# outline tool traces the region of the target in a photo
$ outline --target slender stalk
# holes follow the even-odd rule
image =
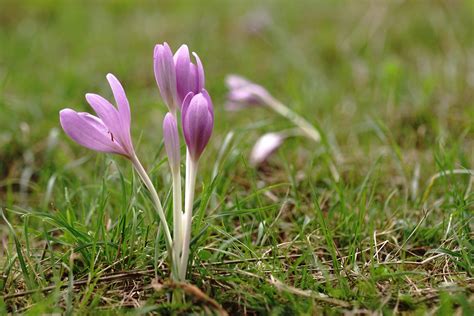
[[[161,202],[155,188],[154,187],[151,180],[136,155],[134,155],[130,158],[138,174],[150,193],[156,209],[158,215],[162,224],[164,230],[167,247],[170,252],[172,249],[172,239],[168,225],[166,219],[162,206]]]
[[[315,129],[313,125],[312,125],[302,117],[280,102],[272,96],[269,95],[264,97],[264,104],[266,104],[279,114],[293,122],[297,126],[309,137],[313,139],[315,142],[319,142],[321,140],[321,136],[319,132]]]
[[[176,168],[172,168],[173,194],[173,241],[174,239],[173,248],[174,255],[173,260],[175,265],[178,269],[177,274],[179,277],[180,258],[182,246],[183,232],[183,223],[181,183],[181,178],[179,166]]]
[[[184,236],[180,266],[180,277],[183,281],[186,277],[187,265],[189,258],[189,250],[191,236],[192,224],[192,215],[194,198],[196,178],[198,166],[198,162],[193,160],[190,156],[189,152],[187,152],[186,161],[186,173],[185,194],[184,215],[183,222],[184,232]]]

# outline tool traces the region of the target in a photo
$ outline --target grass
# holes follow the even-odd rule
[[[356,313],[469,315],[473,313],[473,216],[474,122],[474,3],[470,1],[439,2],[417,1],[370,2],[276,1],[169,1],[136,5],[133,1],[74,2],[2,0],[0,14],[0,201],[3,217],[0,222],[0,312],[36,314],[62,312],[67,314],[104,313],[222,313],[222,308],[231,314],[335,314],[351,311]],[[132,134],[146,168],[151,174],[170,216],[171,180],[162,149],[161,123],[165,110],[154,82],[151,57],[154,43],[168,41],[174,48],[184,42],[197,52],[205,64],[207,85],[216,107],[216,129],[201,164],[193,230],[191,284],[181,289],[188,297],[184,303],[170,303],[168,298],[175,286],[168,282],[164,240],[159,238],[157,220],[147,193],[123,158],[92,153],[71,142],[58,127],[58,111],[65,106],[88,111],[83,95],[90,90],[110,97],[104,74],[112,71],[123,82],[132,106]],[[326,145],[316,145],[302,138],[291,138],[267,164],[255,169],[248,164],[249,150],[260,134],[292,127],[287,121],[262,108],[233,113],[224,111],[225,90],[223,79],[227,73],[239,73],[265,86],[272,94],[320,128]],[[341,177],[337,182],[330,171],[332,159]]]

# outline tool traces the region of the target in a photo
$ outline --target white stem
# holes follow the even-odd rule
[[[172,252],[172,244],[173,246],[171,235],[162,206],[162,205],[156,190],[153,185],[153,184],[145,170],[138,159],[137,155],[133,155],[131,158],[134,167],[138,174],[150,193],[155,206],[156,210],[161,222],[162,226],[164,230],[167,247]]]
[[[302,130],[305,134],[316,142],[318,142],[321,140],[321,136],[319,132],[315,129],[313,125],[312,125],[302,117],[280,102],[274,98],[270,95],[265,97],[265,104],[266,104],[279,114],[293,122],[297,126]]]
[[[192,215],[194,198],[196,178],[198,166],[198,162],[193,160],[190,156],[189,152],[187,152],[186,161],[186,176],[185,193],[184,216],[183,220],[184,230],[184,238],[183,243],[181,260],[180,267],[180,279],[185,280],[187,268],[189,257],[189,250],[191,236],[192,226]]]
[[[183,232],[183,224],[182,201],[181,178],[179,164],[176,168],[172,168],[173,194],[173,239],[174,241],[173,248],[174,255],[173,259],[175,267],[178,269],[177,274],[179,277],[180,258],[182,246]]]

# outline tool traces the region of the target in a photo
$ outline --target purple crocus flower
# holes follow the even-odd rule
[[[202,63],[197,54],[192,52],[197,64],[192,63],[190,58],[188,46],[182,45],[173,56],[170,48],[168,44],[164,43],[155,46],[154,55],[154,68],[155,76],[161,95],[171,112],[175,113],[178,107],[181,108],[183,100],[190,91],[197,95],[204,87],[205,81],[205,77]]]
[[[71,109],[67,108],[60,111],[60,122],[63,129],[70,138],[79,144],[90,149],[101,152],[114,153],[122,155],[130,159],[135,155],[130,132],[130,125],[131,119],[129,103],[124,90],[117,78],[109,73],[106,77],[109,83],[118,107],[116,107],[107,100],[99,95],[90,93],[86,94],[86,99],[98,116],[83,112],[77,112]]]
[[[226,108],[232,111],[239,110],[247,107],[265,105],[267,104],[267,101],[270,96],[269,92],[263,87],[240,76],[236,75],[228,75],[225,80],[229,91],[227,98]]]
[[[212,101],[207,91],[204,88],[201,92],[195,95],[191,92],[187,95],[183,102],[182,109],[182,125],[184,137],[191,157],[194,161],[198,161],[210,138],[212,133],[214,122],[214,115]]]

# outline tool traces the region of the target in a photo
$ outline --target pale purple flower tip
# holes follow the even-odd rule
[[[176,73],[175,66],[172,53],[169,46],[166,42],[162,45],[156,45],[154,51],[154,68],[155,78],[162,98],[168,107],[171,112],[176,112],[176,108],[180,103],[178,99],[177,93],[176,78]]]
[[[164,116],[163,127],[163,134],[165,147],[169,162],[171,168],[175,170],[179,170],[180,160],[180,145],[178,129],[176,120],[174,116],[169,112]]]
[[[60,122],[63,129],[69,137],[79,144],[85,147],[96,151],[120,154],[130,158],[134,153],[130,132],[130,126],[131,120],[129,103],[122,86],[116,77],[109,73],[107,77],[114,95],[118,108],[114,106],[107,100],[99,95],[90,93],[86,94],[86,99],[96,113],[98,117],[92,115],[88,113],[78,112],[67,108],[60,111]]]
[[[252,106],[266,105],[266,100],[270,95],[268,91],[263,87],[248,80],[240,76],[236,75],[228,75],[226,78],[226,84],[229,90],[227,97],[226,108],[229,110],[233,111]]]
[[[194,161],[198,161],[201,155],[209,141],[212,133],[214,122],[214,115],[212,101],[209,95],[204,88],[201,92],[195,95],[191,92],[186,96],[182,106],[182,125],[184,137],[191,157]]]
[[[255,144],[251,152],[250,159],[252,165],[256,166],[267,160],[283,143],[286,137],[280,133],[267,133],[260,137]]]

